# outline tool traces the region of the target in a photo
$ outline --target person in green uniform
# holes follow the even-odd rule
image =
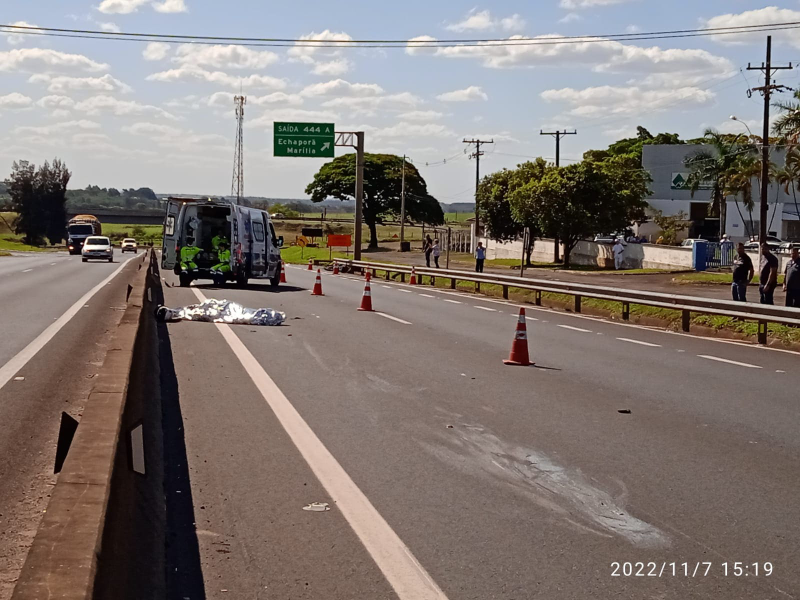
[[[230,261],[231,257],[231,253],[229,249],[226,241],[221,241],[217,252],[219,263],[211,269],[212,276],[216,279],[224,279],[225,275],[226,274],[231,271]]]
[[[228,244],[227,238],[223,235],[217,235],[212,238],[212,246],[214,251],[218,252],[219,248],[222,243]]]
[[[201,253],[202,249],[194,245],[194,237],[190,237],[186,240],[188,244],[180,249],[180,263],[181,271],[188,274],[191,270],[196,270],[198,267],[194,260],[197,255]]]

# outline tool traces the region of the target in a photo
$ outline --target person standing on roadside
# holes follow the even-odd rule
[[[774,301],[773,295],[777,284],[779,261],[770,251],[768,244],[762,242],[761,246],[760,277],[759,281],[760,285],[759,288],[761,297],[760,304],[773,305]]]
[[[430,260],[431,254],[433,250],[433,242],[430,236],[431,235],[427,235],[425,240],[423,244],[423,251],[425,255],[426,262],[426,266],[430,268]]]
[[[615,269],[618,270],[622,269],[623,264],[624,260],[624,255],[625,247],[623,243],[621,238],[617,238],[616,242],[612,249],[615,265]]]
[[[484,273],[484,264],[486,256],[486,250],[483,246],[483,242],[478,242],[475,253],[476,263],[475,269],[477,273]]]
[[[440,268],[439,261],[440,254],[441,252],[439,243],[439,239],[435,239],[432,248],[432,252],[434,259],[436,269]]]
[[[737,254],[734,258],[733,265],[732,295],[734,301],[747,302],[746,298],[747,288],[754,276],[754,268],[752,260],[747,254],[743,243],[737,244]]]
[[[730,266],[734,248],[733,242],[730,238],[726,232],[722,237],[720,244],[721,256],[721,266]]]
[[[785,277],[783,289],[786,293],[786,300],[785,305],[788,307],[800,308],[800,252],[797,248],[793,248],[791,252],[791,256],[785,268]]]

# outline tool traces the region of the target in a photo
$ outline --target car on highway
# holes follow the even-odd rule
[[[108,237],[93,236],[86,238],[82,248],[82,262],[86,262],[90,259],[106,260],[113,263],[113,245]]]
[[[132,238],[126,238],[122,240],[121,247],[121,253],[129,252],[138,253],[138,245],[136,240]]]
[[[790,254],[792,249],[800,249],[800,242],[785,242],[781,244],[778,249],[778,252],[784,254]]]

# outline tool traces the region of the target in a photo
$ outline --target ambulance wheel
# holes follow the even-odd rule
[[[180,274],[179,277],[179,283],[180,287],[189,287],[191,282],[191,278],[189,275],[185,274]]]
[[[276,270],[274,277],[270,279],[271,286],[274,287],[278,287],[280,283],[281,275],[282,271],[282,267],[279,265]]]

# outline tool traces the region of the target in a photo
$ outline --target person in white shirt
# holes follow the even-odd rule
[[[439,258],[441,252],[438,239],[435,239],[432,249],[432,253],[434,258],[435,268],[440,268],[439,263]]]
[[[621,239],[622,238],[618,238],[615,244],[612,249],[613,257],[614,255],[615,268],[618,270],[622,269],[624,260],[624,255],[625,247]]]

